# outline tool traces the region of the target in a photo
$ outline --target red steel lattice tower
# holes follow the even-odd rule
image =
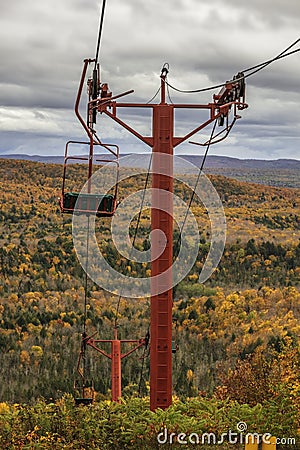
[[[234,80],[225,83],[219,94],[214,96],[212,103],[204,104],[166,104],[166,78],[168,71],[164,65],[161,74],[160,104],[142,103],[120,103],[117,99],[134,91],[130,91],[114,96],[110,92],[106,83],[101,84],[99,73],[97,82],[98,90],[98,97],[90,99],[88,105],[89,117],[96,111],[106,115],[123,127],[143,142],[152,148],[152,184],[151,231],[160,230],[159,234],[152,234],[151,241],[151,308],[150,339],[150,407],[152,411],[158,408],[166,409],[172,402],[172,276],[173,244],[173,149],[216,120],[219,120],[222,126],[226,120],[225,131],[225,138],[233,125],[228,125],[228,116],[232,106],[234,110],[234,121],[239,117],[236,111],[247,107],[244,101],[245,88],[243,74],[239,74]],[[210,118],[183,136],[179,137],[174,136],[174,117],[176,109],[207,109]],[[143,136],[117,115],[120,108],[152,108],[152,136]],[[88,64],[95,60],[85,60],[84,74]],[[161,234],[165,235],[165,240],[161,241]]]
[[[151,230],[161,230],[165,235],[164,249],[159,258],[154,257],[160,253],[160,239],[152,239],[151,286],[151,311],[150,334],[151,339],[150,352],[150,406],[153,411],[158,407],[164,408],[170,405],[172,401],[172,290],[172,271],[167,269],[172,267],[173,253],[173,203],[170,199],[169,193],[173,194],[173,147],[174,107],[165,103],[165,90],[164,75],[162,75],[161,102],[153,108],[153,144],[152,167],[152,186],[153,190],[151,214]],[[157,275],[164,275],[160,281],[156,281]],[[159,292],[163,289],[163,293],[155,294],[155,292]],[[169,287],[165,291],[164,286]],[[161,286],[156,285],[161,282]]]

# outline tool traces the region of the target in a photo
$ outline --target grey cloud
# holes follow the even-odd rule
[[[228,0],[225,5],[222,0],[150,0],[146,2],[139,0],[122,1],[116,0],[107,2],[100,58],[102,66],[102,81],[107,82],[115,94],[134,87],[135,93],[130,96],[130,101],[147,101],[155,92],[159,85],[159,72],[165,60],[170,63],[169,81],[180,88],[195,89],[224,82],[237,72],[276,55],[293,40],[297,38],[300,7],[298,0],[254,0],[247,2]],[[94,56],[99,20],[101,1],[89,0],[47,0],[40,2],[29,0],[15,0],[1,4],[0,31],[0,52],[3,63],[0,67],[0,105],[13,108],[26,108],[30,111],[52,109],[59,117],[67,111],[68,133],[72,131],[71,119],[83,58]],[[272,65],[265,70],[247,80],[250,109],[243,114],[243,124],[235,136],[238,141],[237,148],[247,147],[255,153],[258,144],[254,136],[273,138],[275,147],[287,145],[300,158],[299,148],[296,139],[300,121],[298,112],[300,56],[296,54]],[[44,152],[53,151],[56,147],[54,127],[49,135],[32,132],[23,136],[31,143],[25,148],[36,146],[43,135]],[[197,96],[186,96],[170,91],[173,101],[196,102],[211,102],[213,91]],[[21,146],[17,129],[1,140],[2,149]],[[105,136],[118,140],[120,131],[116,126],[110,126],[103,131]],[[186,113],[181,117],[183,129],[195,120],[195,115]],[[138,118],[131,114],[131,120],[140,127],[145,115],[142,111]],[[3,111],[0,118],[3,135],[8,118]],[[293,136],[290,143],[279,141],[286,136]],[[276,98],[279,106],[275,108],[269,101]],[[237,149],[226,146],[226,151],[234,153]],[[61,131],[57,131],[58,141],[61,146]],[[125,134],[126,144],[131,139]],[[43,120],[37,114],[34,120]],[[60,123],[58,118],[57,126],[60,130]]]
[[[279,26],[283,25],[288,21],[298,21],[299,14],[300,10],[300,6],[298,0],[290,0],[285,2],[281,0],[251,0],[251,3],[245,3],[238,0],[227,0],[227,6],[244,10],[246,12],[250,10],[257,19],[261,19],[264,23],[269,24],[272,26]]]

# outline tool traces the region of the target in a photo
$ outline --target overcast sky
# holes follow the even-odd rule
[[[300,4],[299,0],[195,0],[107,0],[101,49],[102,81],[108,83],[114,95],[129,89],[136,90],[123,101],[148,101],[156,92],[160,84],[159,76],[162,65],[166,62],[170,64],[169,82],[180,89],[197,89],[224,82],[238,72],[275,56],[300,37]],[[0,153],[19,153],[53,155],[62,155],[65,141],[72,138],[83,138],[84,134],[74,117],[73,107],[84,58],[94,57],[95,52],[101,0],[0,0],[1,7],[0,28],[0,130],[1,136]],[[272,64],[247,80],[247,101],[250,107],[242,113],[242,119],[238,121],[229,138],[211,149],[209,153],[244,158],[261,158],[266,159],[289,158],[300,159],[300,52]],[[120,144],[122,153],[141,150],[149,151],[127,132],[108,119],[100,117],[98,123],[101,140]],[[179,94],[170,90],[171,100],[178,103],[209,103],[216,91],[199,94]],[[196,124],[199,117],[194,110],[178,115],[176,123],[177,134],[184,132]],[[125,118],[145,134],[149,130],[151,118],[136,110],[134,116]],[[204,152],[202,148],[187,144],[176,149],[176,154]],[[205,140],[205,132],[192,138],[200,142]]]

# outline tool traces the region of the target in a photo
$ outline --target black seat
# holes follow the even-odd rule
[[[64,193],[62,200],[61,208],[64,213],[91,213],[95,214],[99,217],[108,216],[113,215],[115,208],[116,203],[113,195],[109,194],[102,195],[100,194],[91,194],[87,193],[81,194],[73,192]]]

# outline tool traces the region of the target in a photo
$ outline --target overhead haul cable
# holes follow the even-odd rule
[[[274,58],[259,65],[255,67],[254,66],[250,68],[243,71],[244,73],[247,72],[251,72],[245,76],[245,78],[249,77],[262,70],[269,65],[275,61],[287,56],[287,52],[293,47],[300,42],[300,38],[299,38],[295,41],[289,46]],[[297,49],[293,51],[295,52],[300,50],[300,49]]]
[[[86,373],[86,339],[85,339],[87,335],[86,331],[87,315],[88,287],[88,277],[89,255],[89,249],[90,227],[90,217],[91,216],[87,215],[87,233],[86,256],[85,276],[84,295],[84,304],[83,327],[82,339],[81,350],[81,356],[83,365],[82,370],[82,377],[83,389],[86,385],[86,381],[85,377]],[[106,4],[106,0],[102,0],[102,9],[100,18],[99,29],[96,51],[95,58],[95,63],[93,75],[95,86],[94,85],[95,94],[96,96],[97,76],[97,68],[99,57],[104,17],[105,8]]]
[[[104,21],[104,17],[106,2],[106,0],[103,0],[102,3],[102,7],[100,19],[99,28],[97,45],[96,49],[95,60],[95,68],[96,70],[97,66],[99,58],[100,48],[102,33],[103,25]]]
[[[271,59],[241,71],[243,73],[250,72],[243,77],[244,79],[249,77],[262,70],[269,65],[274,62],[281,59],[296,53],[300,51],[300,48],[289,52],[290,49],[300,42],[300,38],[299,38],[289,46],[275,57]],[[185,90],[177,88],[172,85],[166,81],[167,86],[176,91],[182,93],[199,93],[217,89],[223,87],[227,84],[231,82],[238,82],[242,78],[239,78],[232,80],[220,84],[198,89],[192,90]]]
[[[151,154],[147,171],[146,178],[144,186],[143,191],[140,207],[135,228],[132,242],[132,246],[131,248],[133,249],[135,245],[138,231],[145,200],[145,197],[147,189],[150,173],[152,161],[152,154]],[[117,328],[118,324],[118,317],[120,305],[120,302],[122,297],[122,293],[120,293],[118,299],[115,317],[115,328]]]
[[[179,244],[181,240],[182,233],[185,226],[186,222],[195,194],[197,188],[206,160],[210,147],[212,139],[213,139],[217,123],[217,118],[214,122],[208,143],[202,160],[193,190],[189,201],[183,221],[180,229],[180,233],[174,247],[174,253],[176,254],[179,248]]]

